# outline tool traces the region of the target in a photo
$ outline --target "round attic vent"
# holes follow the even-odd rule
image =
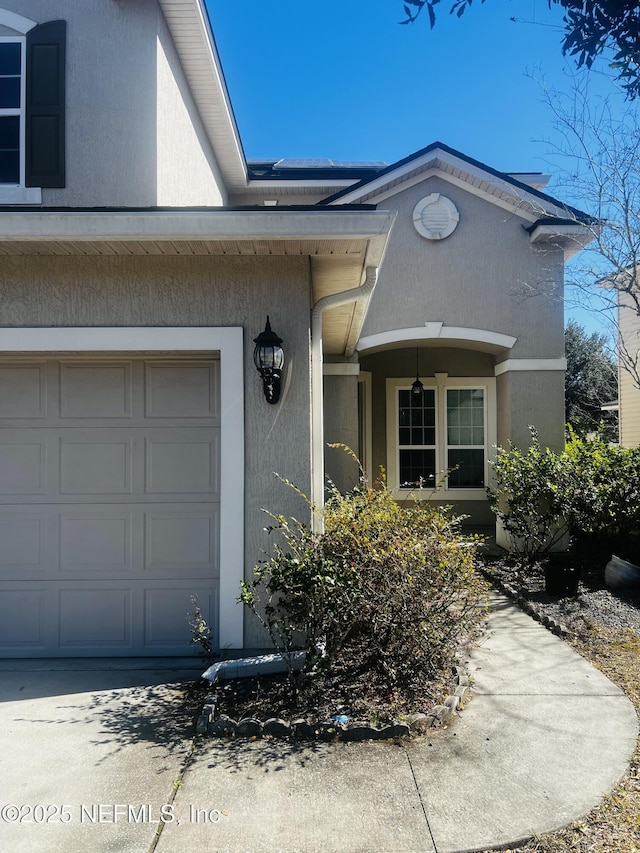
[[[430,240],[439,240],[448,237],[455,229],[459,220],[459,215],[457,209],[451,200],[437,193],[433,193],[419,201],[413,212],[413,222],[418,233]]]

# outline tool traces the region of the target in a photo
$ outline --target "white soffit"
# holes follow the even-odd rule
[[[203,0],[159,0],[197,107],[210,139],[228,190],[246,189],[247,177],[246,162],[219,58]]]
[[[277,208],[266,208],[262,210],[238,211],[219,209],[205,210],[39,211],[0,211],[0,242],[38,241],[43,242],[69,241],[74,242],[121,241],[221,241],[256,242],[268,240],[315,241],[326,243],[333,241],[367,240],[371,265],[378,265],[381,260],[391,228],[395,219],[395,213],[374,210],[356,211],[315,208],[307,211],[288,211]]]
[[[563,224],[539,224],[530,234],[531,243],[538,244],[547,244],[559,247],[563,249],[566,261],[572,257],[597,238],[600,229],[596,222],[592,227],[578,222]]]

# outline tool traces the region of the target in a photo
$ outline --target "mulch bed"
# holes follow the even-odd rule
[[[267,675],[220,682],[212,689],[216,696],[216,713],[237,720],[252,718],[264,721],[275,717],[289,722],[302,718],[311,723],[330,720],[336,715],[344,715],[351,722],[360,722],[376,726],[389,725],[413,713],[427,713],[454,690],[454,672],[442,672],[434,679],[402,691],[390,691],[384,679],[372,671],[360,672],[356,669],[342,668],[331,675],[305,675],[296,679],[296,692],[292,691],[287,674]]]

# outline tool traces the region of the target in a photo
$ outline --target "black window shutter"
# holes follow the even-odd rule
[[[65,56],[66,22],[58,19],[35,27],[27,33],[26,80],[26,148],[25,179],[26,186],[52,188],[65,187]]]

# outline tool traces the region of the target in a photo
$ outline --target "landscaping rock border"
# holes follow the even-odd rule
[[[358,720],[348,723],[331,720],[312,722],[301,718],[289,722],[279,718],[271,718],[263,722],[254,718],[245,718],[237,721],[218,713],[215,698],[204,705],[196,723],[196,734],[202,736],[255,739],[264,737],[287,738],[299,741],[330,741],[359,742],[369,740],[388,740],[425,734],[431,729],[445,725],[459,709],[471,697],[468,673],[461,667],[455,667],[455,691],[446,697],[441,705],[436,705],[427,713],[412,713],[403,721],[398,721],[379,728]]]

